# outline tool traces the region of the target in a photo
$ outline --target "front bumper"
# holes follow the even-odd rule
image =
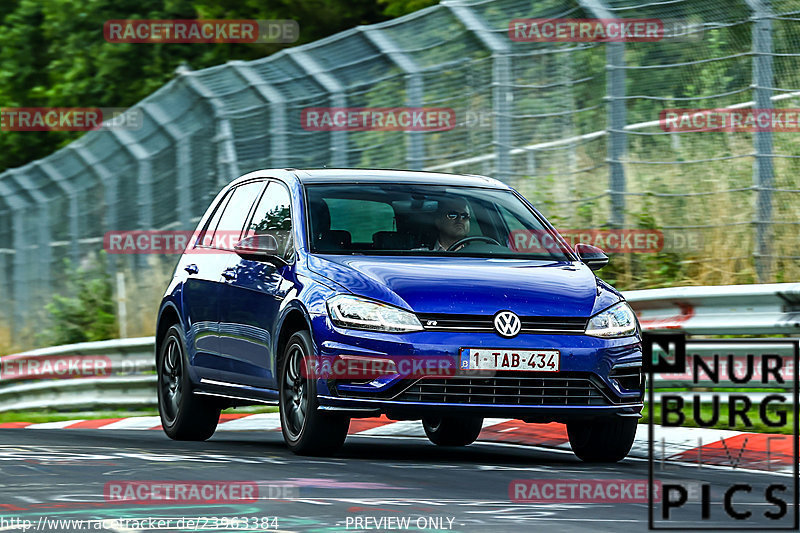
[[[461,348],[484,347],[503,349],[558,349],[561,355],[560,371],[556,373],[498,371],[479,375],[406,379],[400,375],[388,376],[368,382],[319,379],[317,385],[319,403],[323,410],[348,411],[354,416],[372,416],[383,414],[400,419],[413,419],[444,412],[487,417],[511,417],[533,422],[563,421],[601,416],[638,416],[643,406],[643,379],[641,375],[641,342],[639,338],[603,339],[584,335],[564,334],[521,334],[511,340],[488,332],[445,332],[425,331],[402,334],[391,334],[343,329],[333,326],[324,314],[312,318],[317,356],[357,355],[363,357],[397,356],[458,358]]]

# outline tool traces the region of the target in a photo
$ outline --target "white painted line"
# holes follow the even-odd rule
[[[484,418],[482,428],[484,429],[510,421],[512,419],[494,418]]]
[[[68,426],[80,422],[84,422],[83,418],[78,420],[73,420],[52,422],[42,423],[29,425],[24,429],[62,429]]]
[[[221,423],[218,426],[217,431],[251,431],[258,430],[260,431],[277,429],[281,427],[280,420],[280,413],[259,413]]]
[[[381,426],[368,429],[355,434],[361,436],[390,436],[394,435],[411,436],[426,436],[421,422],[417,420],[399,421]]]
[[[110,423],[99,428],[103,430],[112,429],[137,430],[147,430],[162,424],[159,416],[150,416],[148,417],[132,417]]]

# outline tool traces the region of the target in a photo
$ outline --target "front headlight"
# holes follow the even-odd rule
[[[418,331],[424,330],[422,325],[414,314],[396,307],[376,302],[352,295],[337,295],[327,301],[327,306],[331,320],[336,326],[349,328],[396,333]]]
[[[615,338],[629,336],[635,334],[637,328],[635,314],[627,303],[622,301],[590,318],[586,330],[587,335],[606,338]]]

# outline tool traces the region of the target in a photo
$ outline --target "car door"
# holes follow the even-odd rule
[[[208,316],[213,316],[213,339],[202,343],[204,348],[196,357],[193,364],[201,378],[226,382],[230,381],[236,374],[229,361],[223,354],[223,340],[220,324],[220,312],[224,295],[226,276],[230,277],[228,270],[232,257],[237,257],[232,249],[241,237],[244,225],[257,199],[265,186],[264,180],[245,183],[236,187],[229,192],[229,198],[215,224],[206,231],[195,254],[200,272],[195,276],[202,276],[203,291],[196,291],[192,296],[194,306],[204,309]]]
[[[234,255],[228,268],[234,277],[225,281],[220,302],[220,330],[221,348],[230,365],[238,373],[237,382],[241,384],[261,388],[277,389],[275,362],[275,356],[272,352],[273,338],[281,302],[294,285],[284,277],[292,267],[264,262],[248,260]],[[276,240],[282,258],[290,263],[294,256],[289,190],[281,182],[271,181],[256,207],[246,230],[247,235],[272,235]]]
[[[224,264],[218,254],[213,253],[213,248],[204,243],[212,241],[214,233],[225,208],[231,198],[231,190],[214,205],[213,213],[204,227],[200,228],[199,239],[188,246],[181,258],[176,272],[185,276],[182,291],[183,308],[185,315],[187,348],[191,363],[201,377],[208,377],[207,369],[213,367],[212,362],[214,358],[219,356],[218,317],[219,313],[218,302],[220,271]]]

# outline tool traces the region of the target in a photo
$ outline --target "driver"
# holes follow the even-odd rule
[[[432,250],[435,251],[447,251],[449,247],[458,241],[468,236],[470,231],[470,216],[467,201],[463,198],[452,198],[439,202],[436,214],[435,223],[439,233],[438,239]]]

